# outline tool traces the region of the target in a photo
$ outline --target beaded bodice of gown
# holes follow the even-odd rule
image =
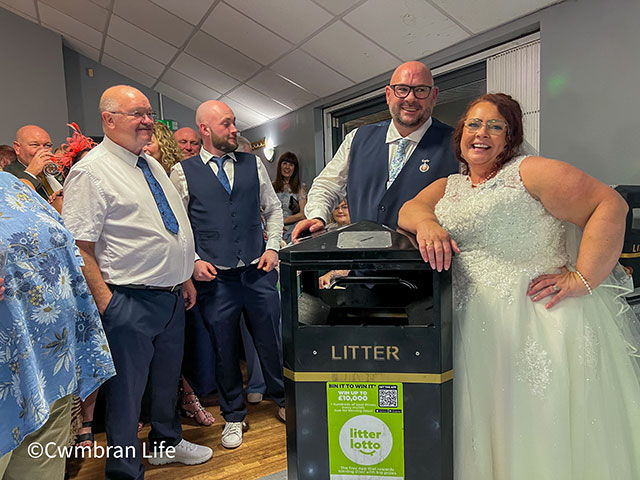
[[[541,202],[531,196],[522,183],[520,176],[520,165],[525,157],[521,156],[508,161],[495,177],[474,188],[466,175],[456,174],[449,176],[445,194],[436,207],[435,212],[440,222],[458,244],[462,252],[454,258],[453,278],[458,308],[462,307],[467,299],[475,293],[478,285],[484,285],[493,289],[498,296],[509,301],[513,300],[515,284],[525,275],[530,280],[543,273],[554,273],[568,262],[564,228],[563,223],[547,212]]]

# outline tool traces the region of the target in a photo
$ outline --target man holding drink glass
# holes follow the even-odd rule
[[[27,125],[20,128],[16,134],[16,139],[13,145],[18,160],[5,167],[5,171],[12,174],[19,179],[26,180],[33,186],[39,195],[46,199],[54,192],[62,188],[58,181],[51,177],[44,176],[45,174],[52,175],[56,174],[58,170],[52,159],[52,143],[49,134],[43,129],[35,125]],[[48,165],[52,165],[56,168],[47,171]],[[52,186],[52,180],[56,183]]]

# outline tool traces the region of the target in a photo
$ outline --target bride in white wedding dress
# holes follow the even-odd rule
[[[535,156],[517,156],[523,139],[521,109],[515,100],[505,94],[488,94],[473,102],[458,124],[454,137],[458,157],[463,164],[463,173],[436,181],[403,207],[399,216],[399,227],[415,233],[424,259],[438,270],[448,269],[452,261],[456,310],[454,324],[454,435],[455,479],[461,480],[640,480],[640,370],[638,360],[637,321],[620,295],[624,293],[615,269],[622,246],[627,205],[614,190],[566,163]],[[578,252],[567,250],[567,221],[584,230]]]

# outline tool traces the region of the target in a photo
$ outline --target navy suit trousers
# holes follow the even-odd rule
[[[151,428],[149,438],[150,448],[164,441],[164,446],[176,446],[181,440],[182,428],[176,408],[181,365],[184,345],[185,311],[181,289],[171,292],[132,289],[126,287],[112,286],[113,297],[102,316],[102,320],[113,358],[117,374],[103,385],[106,401],[105,424],[108,444],[122,447],[123,452],[127,446],[134,446],[136,455],[123,458],[108,457],[106,464],[106,480],[140,479],[144,478],[144,468],[142,464],[137,430],[142,398],[148,381],[148,387]]]
[[[216,378],[222,415],[227,422],[238,422],[243,420],[247,413],[242,394],[242,376],[239,364],[240,317],[243,313],[247,327],[254,341],[262,369],[266,386],[266,393],[278,406],[284,406],[284,387],[282,361],[282,344],[280,330],[280,305],[278,292],[276,286],[278,273],[274,270],[268,273],[257,269],[256,264],[250,266],[225,270],[219,269],[216,279],[210,282],[196,282],[198,307],[208,327],[212,341],[216,350]]]

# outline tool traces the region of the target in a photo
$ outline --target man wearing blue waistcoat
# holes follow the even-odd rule
[[[452,128],[431,117],[439,89],[434,86],[431,72],[423,63],[413,61],[400,65],[392,75],[390,83],[385,89],[392,120],[361,127],[348,134],[333,158],[314,181],[309,193],[305,213],[308,220],[300,221],[293,232],[293,238],[297,239],[303,231],[317,232],[323,228],[335,207],[347,196],[352,223],[366,219],[396,229],[399,210],[404,203],[412,198],[433,181],[458,171],[458,164],[451,147]]]
[[[170,176],[185,204],[194,234],[196,257],[193,276],[198,294],[197,304],[208,328],[216,353],[216,377],[222,414],[226,422],[222,435],[222,446],[236,449],[242,442],[246,411],[242,395],[242,377],[239,365],[239,320],[242,312],[253,337],[267,387],[267,395],[279,406],[278,417],[285,420],[279,297],[276,287],[279,243],[283,226],[282,210],[263,163],[255,155],[237,151],[235,116],[227,105],[219,101],[208,101],[199,106],[195,118],[204,144],[199,154],[175,165]],[[265,247],[261,222],[261,208],[266,222],[267,243]]]

